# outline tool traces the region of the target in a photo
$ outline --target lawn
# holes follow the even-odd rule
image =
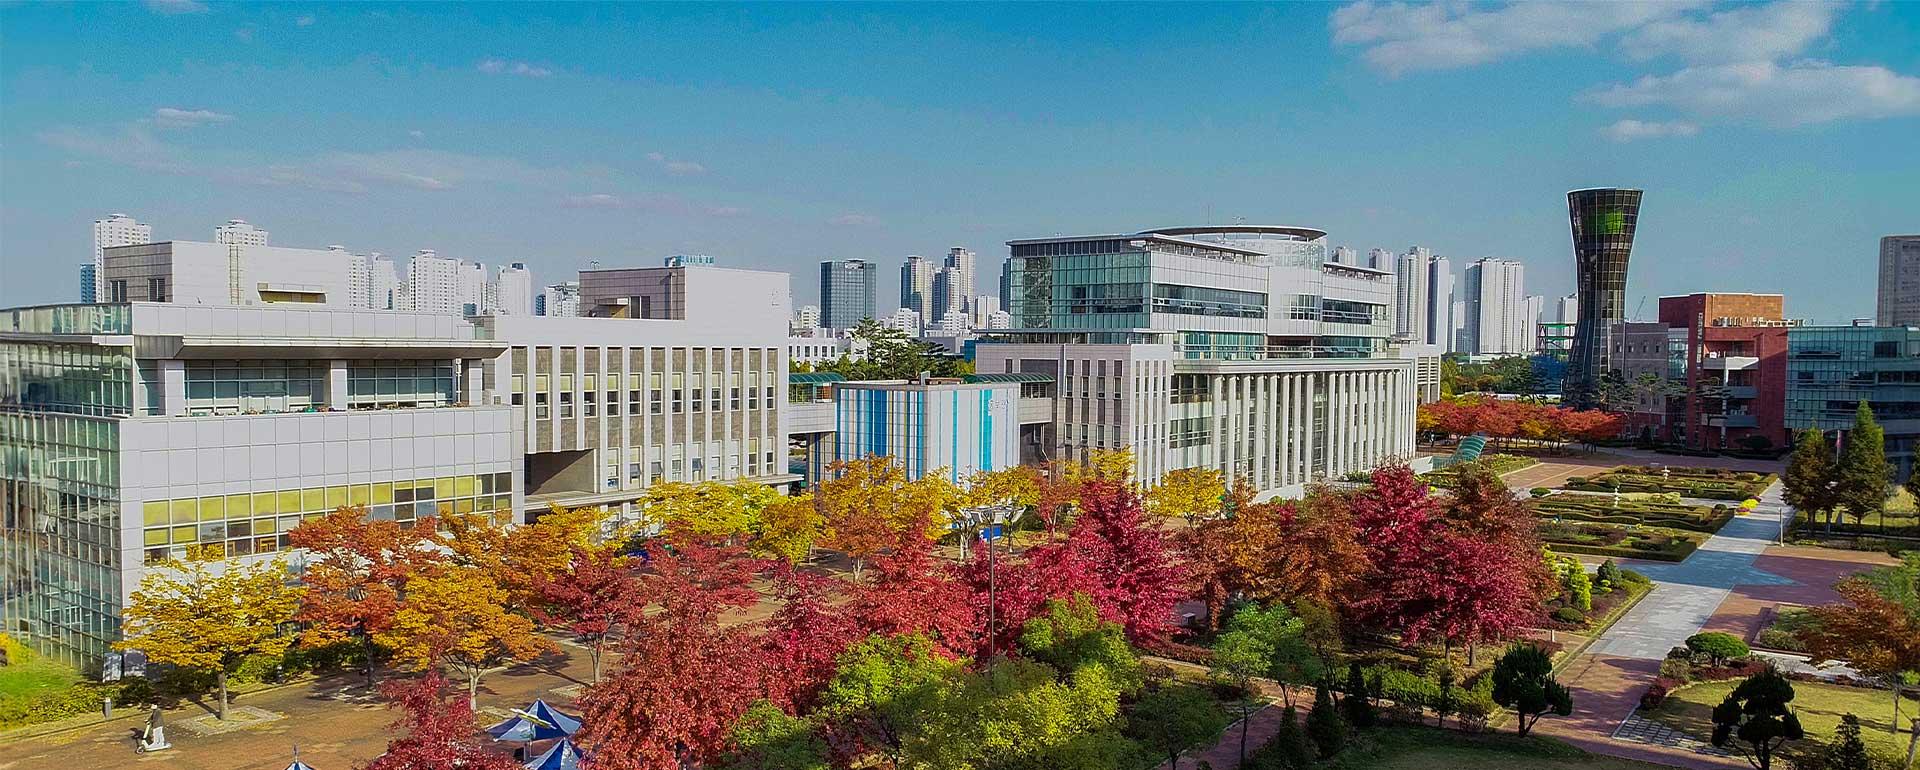
[[[72,671],[60,666],[35,660],[23,664],[0,667],[0,699],[24,697],[37,692],[62,688],[77,681],[78,677]]]
[[[1510,732],[1491,734],[1469,734],[1427,727],[1395,726],[1371,731],[1358,743],[1320,767],[1348,770],[1658,770],[1659,765],[1594,755],[1562,742],[1538,736],[1522,739]]]
[[[1889,731],[1893,703],[1890,691],[1825,684],[1795,682],[1796,697],[1791,703],[1810,739],[1830,740],[1843,714],[1853,713],[1861,720],[1863,740],[1882,751],[1904,754],[1910,734],[1903,729],[1897,736]],[[1704,740],[1712,733],[1711,709],[1739,684],[1739,679],[1686,686],[1672,693],[1665,702],[1646,716]],[[1902,709],[1903,721],[1920,711],[1909,697]]]

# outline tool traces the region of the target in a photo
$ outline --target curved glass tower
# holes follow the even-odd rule
[[[1623,320],[1628,266],[1643,190],[1618,188],[1593,188],[1570,191],[1567,195],[1576,269],[1578,317],[1563,390],[1566,401],[1577,406],[1591,405],[1601,378],[1610,368],[1609,336],[1614,325]]]

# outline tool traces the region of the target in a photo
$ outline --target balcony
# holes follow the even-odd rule
[[[1757,387],[1749,385],[1733,385],[1725,387],[1726,397],[1736,399],[1752,399],[1758,397]]]
[[[1760,359],[1755,356],[1731,355],[1708,355],[1701,360],[1701,366],[1707,370],[1722,371],[1739,371],[1756,369]]]
[[[1751,414],[1735,413],[1720,415],[1705,415],[1703,421],[1709,427],[1718,428],[1722,427],[1729,428],[1757,428],[1757,417]]]

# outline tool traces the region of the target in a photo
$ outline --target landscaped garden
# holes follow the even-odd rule
[[[1862,739],[1873,753],[1887,757],[1903,757],[1911,734],[1904,723],[1898,732],[1889,731],[1893,703],[1890,691],[1878,689],[1797,680],[1792,684],[1794,695],[1791,706],[1806,734],[1815,739],[1831,739],[1845,714],[1854,714],[1860,722]],[[1661,705],[1644,713],[1647,717],[1702,740],[1708,740],[1713,732],[1712,711],[1742,682],[1738,678],[1687,685],[1670,693]],[[1920,702],[1908,697],[1903,710],[1910,717],[1920,706]]]
[[[1635,528],[1616,524],[1573,521],[1542,521],[1539,526],[1539,538],[1556,551],[1589,555],[1677,562],[1682,561],[1705,542],[1709,535],[1681,530],[1646,527]]]
[[[1537,458],[1521,455],[1497,453],[1483,455],[1475,461],[1495,474],[1500,475],[1532,466],[1540,463]],[[1420,480],[1432,486],[1442,488],[1451,488],[1455,485],[1462,466],[1458,465],[1439,469],[1418,476]]]
[[[1643,494],[1616,500],[1606,495],[1563,493],[1536,498],[1533,502],[1537,514],[1550,519],[1584,521],[1632,526],[1647,526],[1686,530],[1711,534],[1717,531],[1734,516],[1734,509],[1726,505],[1698,505],[1681,502],[1678,497],[1667,494]]]
[[[1777,477],[1773,474],[1719,469],[1670,466],[1620,466],[1593,476],[1568,478],[1563,485],[1564,489],[1600,492],[1637,492],[1670,493],[1692,498],[1739,501],[1759,496]]]

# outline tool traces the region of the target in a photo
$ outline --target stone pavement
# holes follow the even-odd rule
[[[1588,651],[1593,654],[1659,660],[1672,648],[1701,630],[1736,586],[1794,585],[1796,581],[1755,568],[1755,563],[1777,536],[1787,506],[1781,498],[1781,485],[1776,482],[1759,498],[1761,504],[1752,514],[1737,516],[1682,563],[1636,563],[1632,567],[1655,581],[1655,589]]]

